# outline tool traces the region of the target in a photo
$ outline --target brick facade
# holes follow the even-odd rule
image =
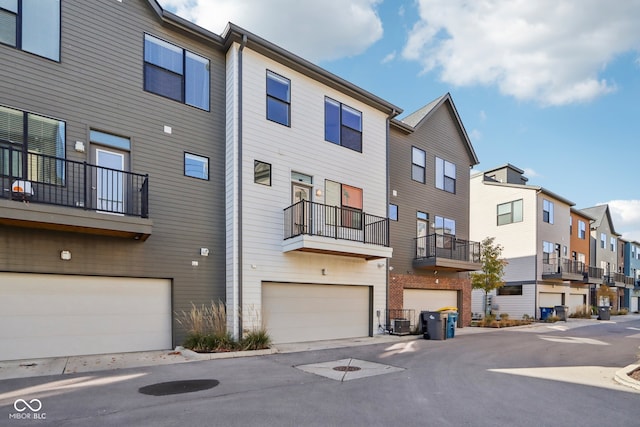
[[[436,276],[432,274],[430,275],[408,274],[391,274],[389,278],[389,309],[399,309],[403,308],[403,289],[410,289],[449,290],[455,290],[459,292],[459,302],[461,299],[461,304],[458,308],[459,315],[463,326],[469,326],[471,322],[471,282],[467,275],[453,275],[449,276],[443,275]]]

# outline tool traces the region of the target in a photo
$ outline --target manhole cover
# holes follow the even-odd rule
[[[187,393],[211,389],[219,384],[219,380],[206,379],[202,380],[188,380],[167,382],[149,385],[139,388],[139,392],[143,394],[155,396],[161,396],[177,394]]]
[[[356,366],[338,366],[333,368],[333,370],[337,371],[346,372],[352,372],[361,370],[361,368]]]

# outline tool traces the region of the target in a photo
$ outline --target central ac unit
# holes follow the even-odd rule
[[[400,318],[396,319],[392,319],[392,330],[394,335],[406,335],[410,334],[410,323],[408,319],[405,319]]]

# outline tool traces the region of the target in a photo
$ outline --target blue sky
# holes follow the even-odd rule
[[[574,202],[579,209],[609,202],[616,229],[627,239],[640,241],[640,139],[640,24],[640,0],[609,1],[603,0],[488,0],[475,2],[454,0],[160,0],[162,6],[216,33],[222,33],[227,22],[232,22],[307,59],[402,108],[405,116],[441,95],[450,92],[480,161],[478,171],[509,163],[525,170],[530,184],[542,186]]]

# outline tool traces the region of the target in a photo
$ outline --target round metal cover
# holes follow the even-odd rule
[[[337,371],[346,372],[350,372],[357,371],[361,370],[361,368],[356,366],[338,366],[333,368],[333,370]]]
[[[212,379],[202,379],[200,380],[192,380],[174,381],[155,384],[150,385],[139,388],[139,392],[143,394],[155,396],[162,396],[195,392],[210,389],[218,385],[220,381]]]

